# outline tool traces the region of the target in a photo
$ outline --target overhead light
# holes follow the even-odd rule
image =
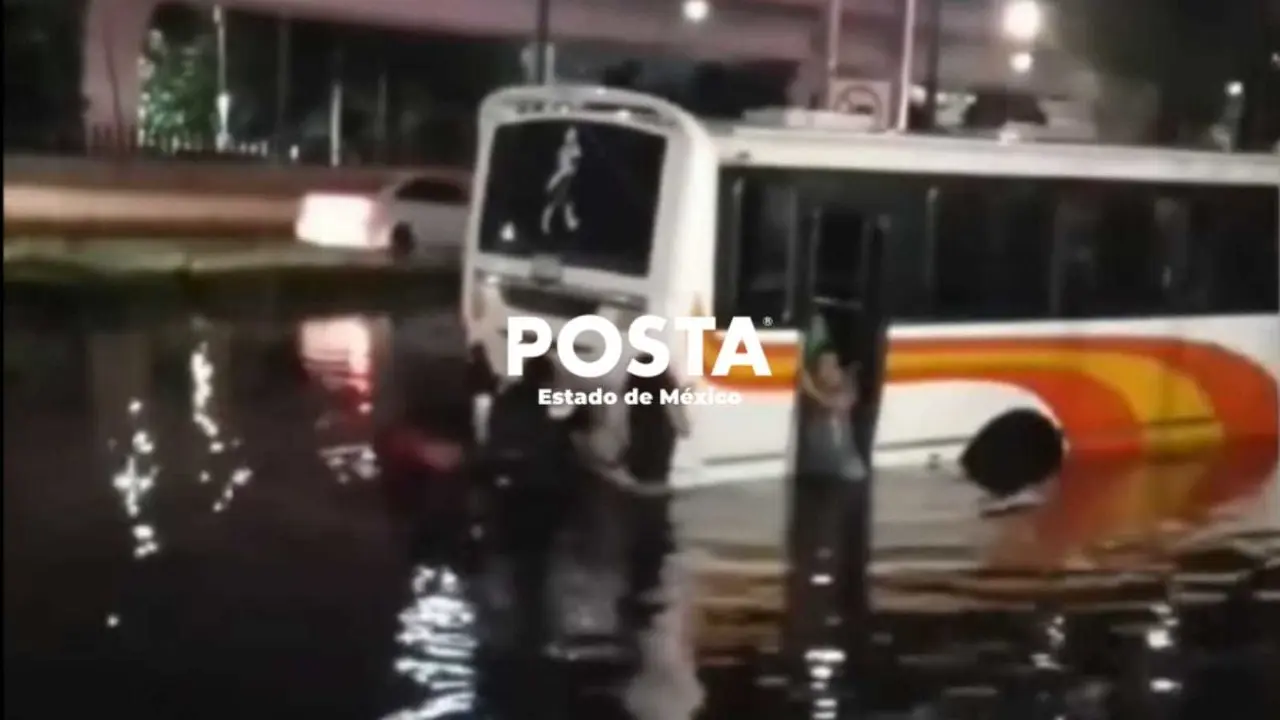
[[[1041,34],[1043,23],[1043,11],[1039,3],[1034,0],[1014,0],[1005,6],[1003,16],[1003,28],[1006,35],[1015,40],[1023,42],[1028,42],[1037,38]]]
[[[1226,87],[1226,92],[1229,97],[1238,97],[1244,95],[1244,84],[1240,81],[1230,81]]]
[[[710,4],[707,0],[684,0],[682,7],[682,15],[687,22],[694,23],[702,23],[709,17],[711,9]]]
[[[1024,51],[1014,53],[1010,57],[1010,66],[1013,71],[1018,74],[1025,74],[1031,71],[1034,65],[1034,58],[1031,52]]]

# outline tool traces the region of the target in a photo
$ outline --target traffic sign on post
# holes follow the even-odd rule
[[[888,82],[842,77],[832,83],[828,103],[829,109],[846,114],[868,117],[876,129],[883,129],[889,127],[889,113],[892,84]]]

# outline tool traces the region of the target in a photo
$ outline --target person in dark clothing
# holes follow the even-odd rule
[[[524,378],[495,397],[488,421],[487,438],[478,469],[481,480],[486,527],[486,553],[511,568],[515,617],[516,644],[538,652],[549,642],[548,578],[557,536],[562,532],[580,498],[581,472],[575,460],[569,434],[577,418],[556,419],[538,401],[539,390],[550,385],[555,371],[544,358],[527,364]]]
[[[409,553],[415,561],[460,566],[466,560],[473,490],[463,460],[472,442],[469,398],[440,391],[421,391],[410,384],[399,403],[399,411],[377,431],[374,444],[382,468],[380,487],[396,531],[406,536]],[[456,370],[443,362],[417,367],[418,374],[427,377],[447,377]]]

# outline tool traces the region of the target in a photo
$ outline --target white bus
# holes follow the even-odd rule
[[[878,309],[889,319],[889,342],[873,457],[876,467],[947,465],[991,420],[1018,408],[1039,412],[1063,430],[1071,458],[1198,458],[1199,471],[1235,474],[1183,495],[1228,493],[1275,477],[1280,366],[1280,259],[1280,160],[1266,156],[874,133],[819,126],[824,113],[777,113],[776,120],[707,125],[666,101],[631,92],[589,87],[542,87],[501,90],[485,101],[465,258],[463,312],[469,343],[500,375],[505,369],[505,319],[510,315],[540,315],[556,327],[572,316],[595,313],[626,323],[635,313],[714,315],[722,329],[733,315],[753,317],[770,357],[773,377],[693,378],[681,367],[675,380],[683,384],[717,383],[743,393],[743,405],[693,408],[692,434],[679,455],[698,470],[678,482],[712,482],[783,476],[788,445],[798,334],[792,323],[801,282],[835,282],[871,267],[883,289]],[[813,238],[811,257],[797,257],[802,235]]]

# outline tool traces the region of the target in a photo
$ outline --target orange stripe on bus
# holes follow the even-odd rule
[[[1273,482],[1280,457],[1280,389],[1275,378],[1257,363],[1220,345],[1166,338],[1119,336],[1066,337],[897,339],[891,342],[886,370],[888,384],[912,384],[964,380],[1006,384],[1034,394],[1049,408],[1065,432],[1071,451],[1047,502],[1022,524],[1011,525],[1004,546],[1028,545],[1012,555],[1026,562],[1056,564],[1108,542],[1150,536],[1171,520],[1194,524],[1204,523],[1216,507],[1258,496]],[[722,379],[708,376],[723,337],[716,337],[704,346],[707,381],[746,393],[793,392],[799,355],[796,342],[768,343],[764,347],[773,375],[759,378],[739,367]]]
[[[1167,338],[1095,337],[1035,338],[904,339],[892,341],[887,362],[887,380],[890,384],[972,380],[1009,384],[1035,394],[1054,412],[1074,450],[1116,450],[1145,455],[1165,455],[1204,451],[1241,439],[1273,441],[1280,435],[1280,403],[1275,379],[1253,361],[1219,346]],[[703,349],[709,381],[744,393],[792,391],[799,353],[795,343],[769,343],[764,347],[773,375],[757,378],[746,368],[735,367],[726,378],[709,378],[710,366],[723,338],[717,337]],[[1265,455],[1256,462],[1266,465]]]

